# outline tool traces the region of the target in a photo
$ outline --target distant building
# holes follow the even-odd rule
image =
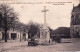
[[[70,29],[70,33],[71,37],[78,38],[80,37],[80,4],[77,6],[73,6],[73,9],[71,14],[71,18]]]
[[[19,30],[14,29],[14,30],[11,29],[7,31],[9,32],[7,33],[8,37],[7,36],[8,40],[21,40],[19,39],[23,40],[28,39],[28,32],[24,32]],[[4,31],[0,31],[0,40],[4,40],[5,38],[5,36]]]

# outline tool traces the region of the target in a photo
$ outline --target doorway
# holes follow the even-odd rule
[[[14,41],[16,39],[17,35],[17,33],[11,33],[11,37]]]

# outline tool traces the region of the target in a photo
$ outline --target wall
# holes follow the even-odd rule
[[[2,32],[0,32],[0,41],[2,38]]]

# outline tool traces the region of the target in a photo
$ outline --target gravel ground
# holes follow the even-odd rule
[[[1,43],[0,44],[0,49],[1,51],[0,52],[55,52],[53,51],[57,52],[61,52],[59,51],[63,52],[61,51],[68,52],[66,51],[70,52],[68,51],[72,52],[76,51],[80,51],[80,39],[75,39],[71,41],[75,41],[72,43],[73,42],[68,42],[64,40],[62,43],[55,43],[52,45],[45,45],[31,46],[27,46],[27,41],[23,42],[25,41],[19,42],[13,42],[11,43],[12,42],[3,43],[5,42]],[[69,39],[69,41],[70,41],[70,40]]]

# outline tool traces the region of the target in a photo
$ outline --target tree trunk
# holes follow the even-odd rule
[[[5,42],[7,42],[7,29],[5,29]]]
[[[7,23],[7,16],[5,11],[4,17],[4,21],[5,29],[4,27],[5,31],[5,42],[7,42],[7,32],[8,28]]]

